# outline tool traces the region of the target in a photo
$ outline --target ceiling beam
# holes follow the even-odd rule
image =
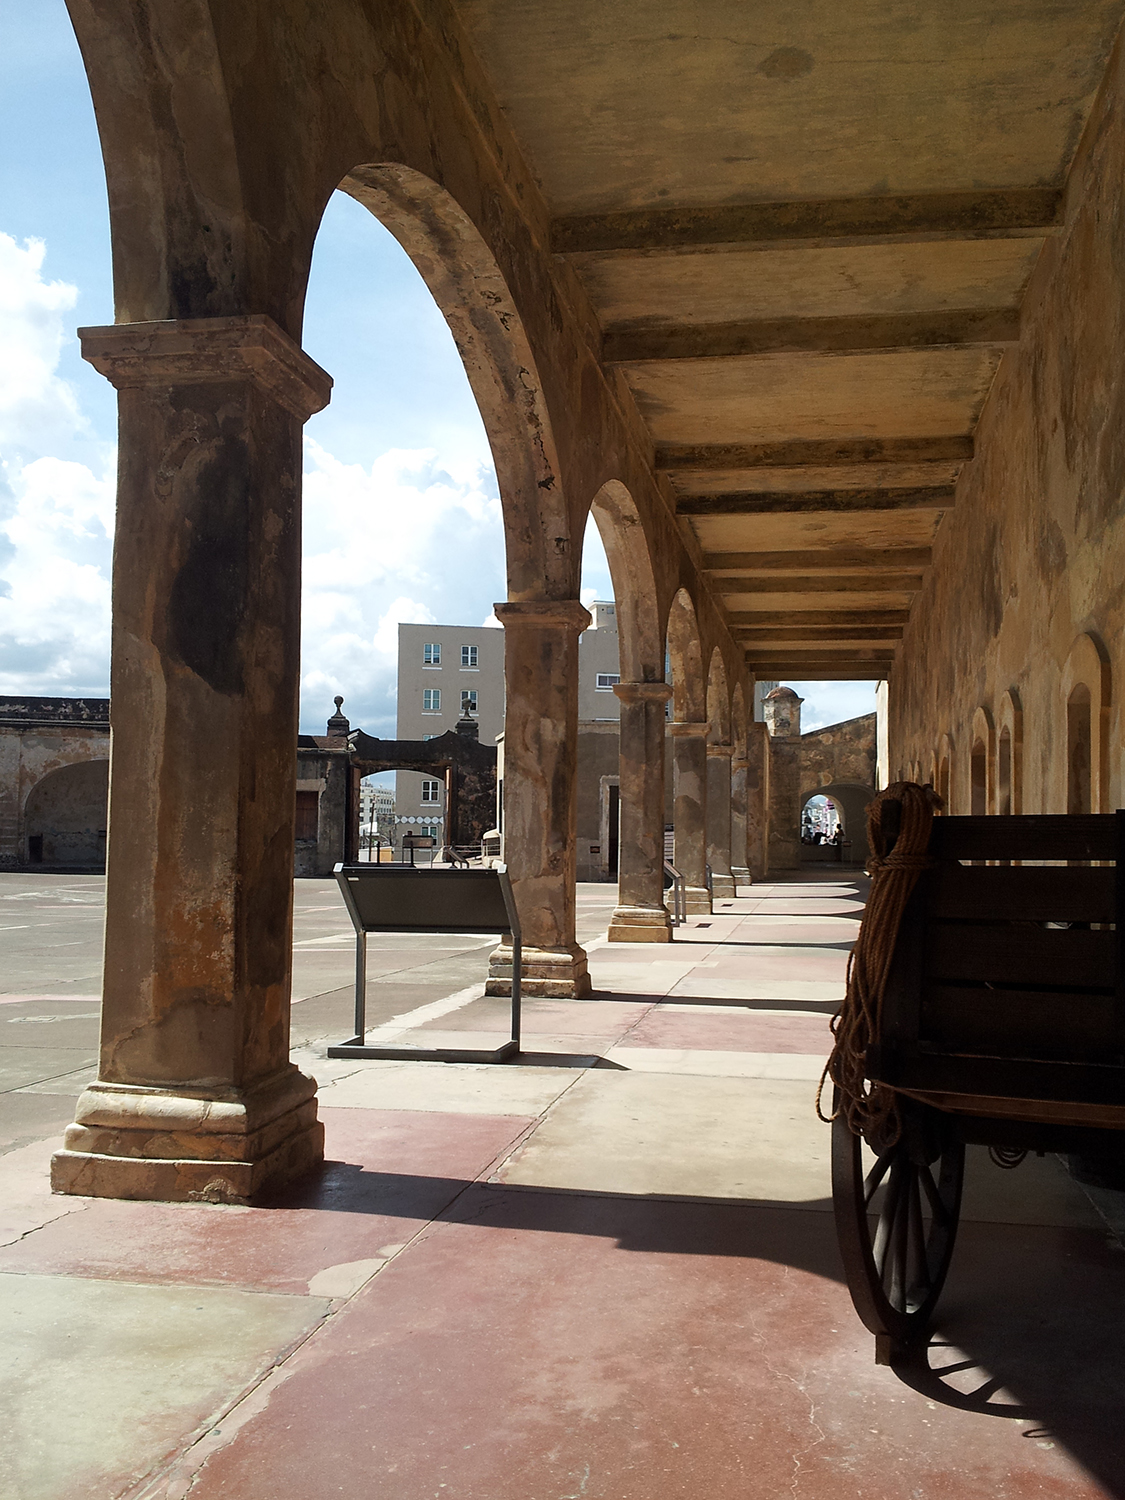
[[[951,484],[919,488],[885,489],[841,489],[798,491],[747,491],[679,497],[676,503],[677,514],[684,516],[717,516],[884,511],[931,509],[947,510],[953,507],[957,487]]]
[[[871,548],[823,548],[806,550],[708,553],[704,556],[703,565],[707,570],[727,572],[771,573],[779,571],[806,572],[822,570],[826,572],[881,572],[887,570],[914,570],[927,567],[931,560],[931,548]]]
[[[805,681],[826,680],[883,680],[891,674],[893,662],[832,661],[794,661],[787,657],[778,659],[757,661],[747,660],[747,669],[759,680]]]
[[[868,643],[873,645],[883,641],[897,641],[902,638],[904,627],[891,625],[822,627],[800,626],[779,626],[756,628],[736,627],[733,631],[736,640],[748,648],[761,641],[772,645],[783,642],[810,642],[830,645],[835,642]]]
[[[867,625],[906,625],[910,617],[910,611],[895,609],[862,609],[844,610],[829,609],[798,611],[731,611],[728,617],[733,627],[748,626],[756,628],[777,625],[787,626],[810,625],[820,627]]]
[[[603,340],[603,362],[614,365],[736,357],[805,354],[847,354],[975,346],[1005,347],[1019,343],[1020,315],[1018,306],[830,317],[788,317],[731,323],[670,325],[626,324],[607,327]]]
[[[917,592],[923,586],[921,572],[884,574],[826,573],[795,575],[780,573],[769,575],[747,575],[740,573],[714,576],[721,581],[719,593],[726,595],[749,594],[772,594],[795,595],[825,593],[864,593],[873,594]]]
[[[665,445],[656,448],[655,466],[658,471],[672,473],[681,470],[744,470],[762,468],[832,467],[875,463],[964,462],[973,458],[973,438],[971,434],[952,434],[936,437],[915,437],[794,440],[755,444]]]
[[[1046,232],[1060,225],[1063,192],[1054,188],[1015,188],[778,202],[760,202],[714,207],[666,208],[566,217],[552,222],[551,249],[557,254],[690,248],[718,244],[740,244],[898,236],[936,235],[967,238],[1024,231]]]

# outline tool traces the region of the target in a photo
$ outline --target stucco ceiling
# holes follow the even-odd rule
[[[580,278],[602,328],[604,366],[648,426],[668,497],[746,646],[748,665],[762,677],[883,675],[913,598],[1003,354],[1018,342],[1024,296],[1046,238],[1060,231],[1066,182],[1125,8],[1125,0],[947,0],[922,5],[883,0],[741,3],[717,0],[607,4],[602,0],[455,0],[476,52],[553,213],[553,246]],[[769,633],[741,623],[765,611]]]

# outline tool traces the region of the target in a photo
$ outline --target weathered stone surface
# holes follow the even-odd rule
[[[663,895],[665,779],[665,707],[672,690],[665,682],[619,683],[614,690],[621,702],[620,726],[621,828],[619,850],[618,903],[608,932],[609,941],[670,942],[671,927]]]

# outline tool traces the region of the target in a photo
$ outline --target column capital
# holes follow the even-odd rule
[[[667,702],[673,691],[671,685],[664,682],[621,682],[613,686],[613,691],[617,697],[625,703],[648,702],[662,704]]]
[[[710,731],[710,724],[706,721],[699,722],[683,721],[671,721],[666,726],[667,732],[675,737],[693,738],[705,738]]]
[[[83,356],[119,390],[207,383],[244,379],[252,382],[302,421],[327,406],[334,381],[269,317],[263,313],[231,317],[141,322],[78,329]]]
[[[707,756],[716,758],[721,757],[730,759],[733,755],[733,745],[720,743],[709,743],[707,746]]]
[[[749,766],[749,760],[744,756],[732,755],[732,771],[748,770]]]
[[[563,628],[579,633],[590,627],[593,618],[578,599],[565,600],[515,601],[494,604],[494,613],[505,629],[521,626],[528,626],[536,628]]]

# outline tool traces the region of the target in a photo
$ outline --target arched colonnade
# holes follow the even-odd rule
[[[453,51],[414,12],[342,5],[327,17],[279,10],[268,37],[246,33],[242,12],[190,0],[173,7],[123,0],[69,0],[97,111],[109,188],[117,323],[82,331],[83,353],[119,390],[120,452],[112,675],[115,711],[101,1064],[54,1166],[60,1189],[113,1196],[237,1200],[307,1168],[323,1150],[313,1084],[288,1061],[294,774],[299,646],[301,424],[329,401],[332,379],[300,349],[303,301],[320,215],[337,187],[369,207],[410,254],[452,328],[492,446],[504,514],[508,598],[496,606],[505,631],[505,841],[524,931],[524,993],[579,996],[589,991],[586,959],[575,937],[577,639],[590,620],[579,599],[582,536],[591,506],[611,564],[621,623],[621,895],[610,936],[656,941],[669,935],[662,897],[666,656],[671,660],[677,844],[697,909],[706,901],[706,865],[723,891],[745,865],[745,729],[751,682],[723,615],[679,534],[643,425],[597,357],[596,325],[572,270],[551,255],[547,212],[500,115],[484,118]],[[510,985],[510,953],[497,951],[489,987]]]

